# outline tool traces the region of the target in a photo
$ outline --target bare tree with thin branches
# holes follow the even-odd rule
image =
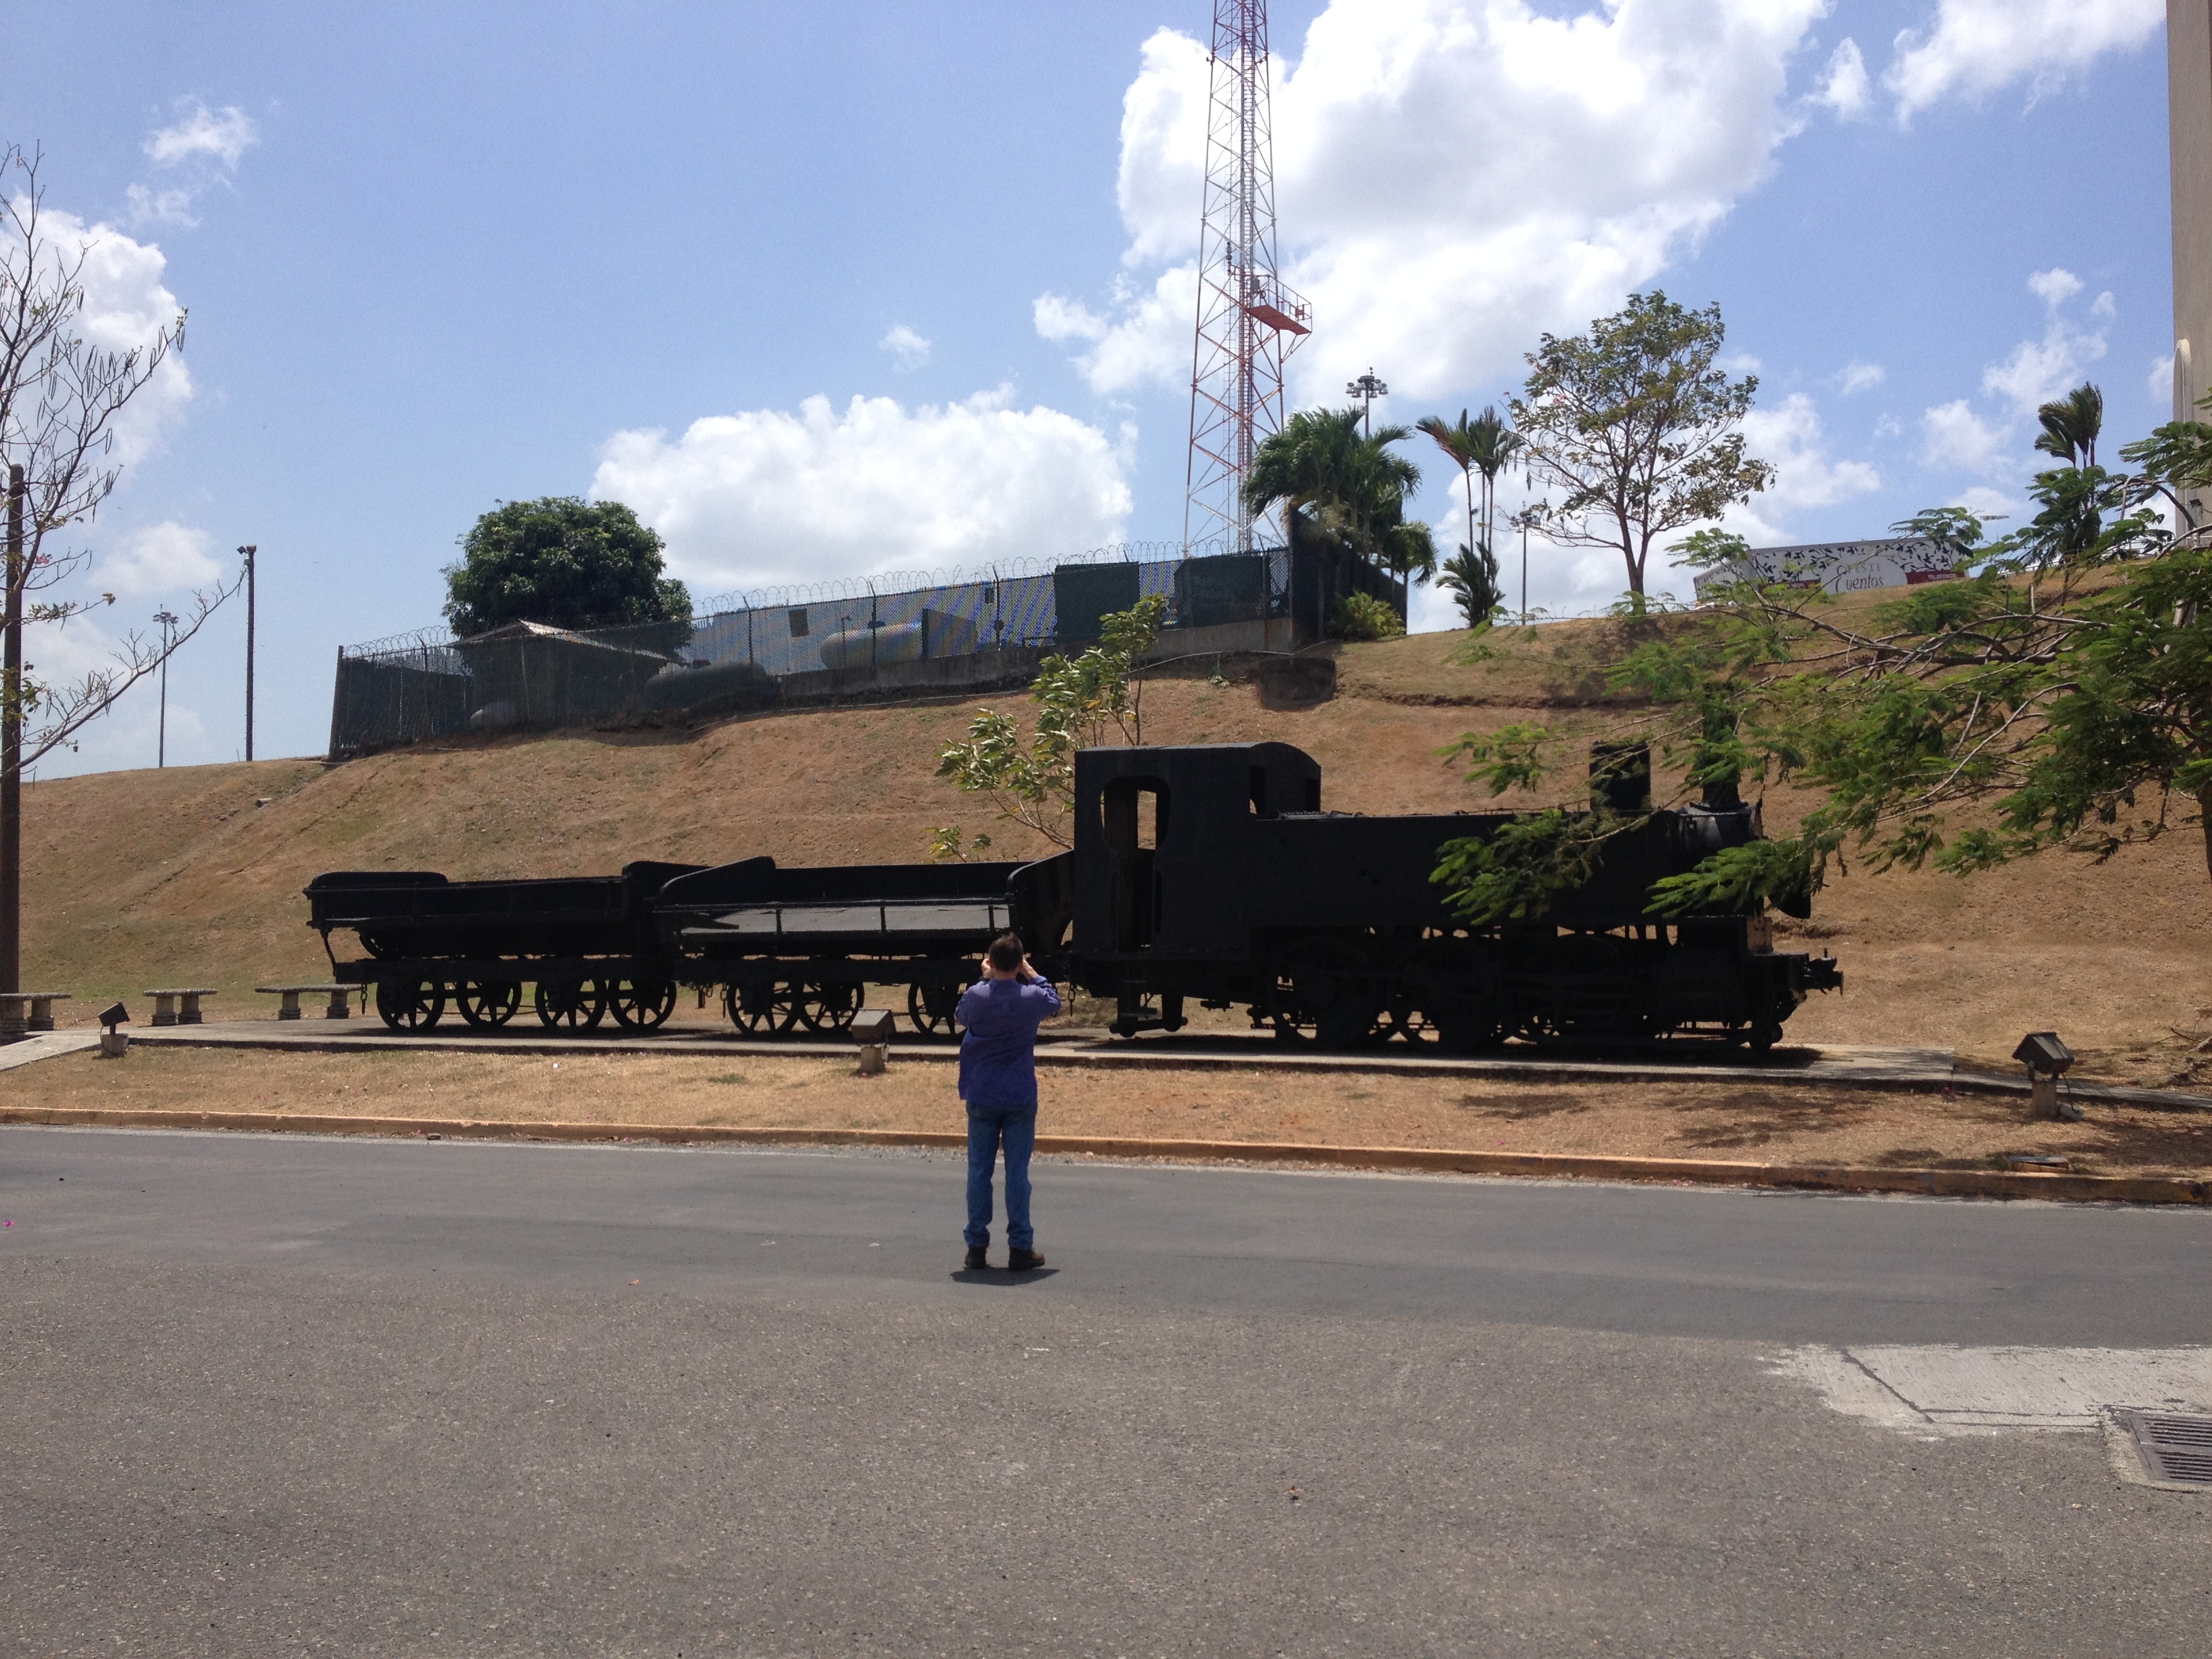
[[[78,732],[191,637],[238,584],[191,594],[179,625],[157,643],[133,629],[113,646],[108,659],[74,681],[41,681],[22,655],[26,623],[58,629],[113,601],[113,594],[65,599],[54,591],[90,562],[91,549],[72,537],[91,524],[120,477],[121,465],[112,461],[117,418],[183,341],[185,318],[181,313],[147,341],[122,349],[104,348],[86,337],[84,272],[94,243],[55,237],[44,216],[41,152],[11,144],[0,150],[0,465],[5,468],[4,655],[0,655],[0,991],[20,990],[21,781],[24,769],[73,744]]]

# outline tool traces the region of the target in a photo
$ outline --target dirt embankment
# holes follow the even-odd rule
[[[77,994],[80,1020],[99,1000],[164,983],[220,986],[216,1012],[255,1011],[252,984],[327,972],[299,894],[312,876],[331,868],[436,869],[459,878],[611,871],[633,857],[714,862],[768,851],[790,864],[916,860],[933,824],[989,829],[1009,856],[1044,847],[933,777],[934,757],[982,705],[1021,708],[1019,696],[756,716],[691,732],[586,734],[465,742],[387,754],[327,769],[313,760],[142,771],[35,783],[26,789],[26,975]],[[1799,939],[1844,959],[1848,990],[1812,1003],[1791,1023],[1792,1039],[1942,1045],[2001,1062],[2024,1030],[2057,1028],[2101,1073],[2160,1085],[2212,1073],[2194,1048],[2212,1023],[2212,889],[2193,830],[2101,864],[2057,853],[1966,882],[1945,876],[1851,870],[1832,882]],[[1437,755],[1459,732],[1535,720],[1579,738],[1620,715],[1602,690],[1607,623],[1503,632],[1483,662],[1449,660],[1462,636],[1426,635],[1342,651],[1340,696],[1311,709],[1267,709],[1250,684],[1164,679],[1146,690],[1146,736],[1163,743],[1279,738],[1307,749],[1323,764],[1328,805],[1375,813],[1487,806]]]

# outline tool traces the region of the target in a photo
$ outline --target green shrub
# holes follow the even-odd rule
[[[1354,592],[1338,601],[1330,616],[1330,631],[1334,637],[1353,641],[1376,641],[1401,636],[1406,633],[1405,624],[1391,605],[1368,594]]]

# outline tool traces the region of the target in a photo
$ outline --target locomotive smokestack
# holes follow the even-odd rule
[[[1624,743],[1593,742],[1590,750],[1589,770],[1591,809],[1632,816],[1651,811],[1651,768],[1648,744],[1643,742]]]

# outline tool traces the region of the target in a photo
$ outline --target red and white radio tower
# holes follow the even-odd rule
[[[1310,308],[1278,280],[1270,118],[1268,28],[1265,0],[1216,0],[1192,392],[1184,546],[1223,538],[1241,553],[1253,547],[1255,524],[1243,499],[1243,486],[1258,444],[1282,426],[1284,362],[1310,328]]]

